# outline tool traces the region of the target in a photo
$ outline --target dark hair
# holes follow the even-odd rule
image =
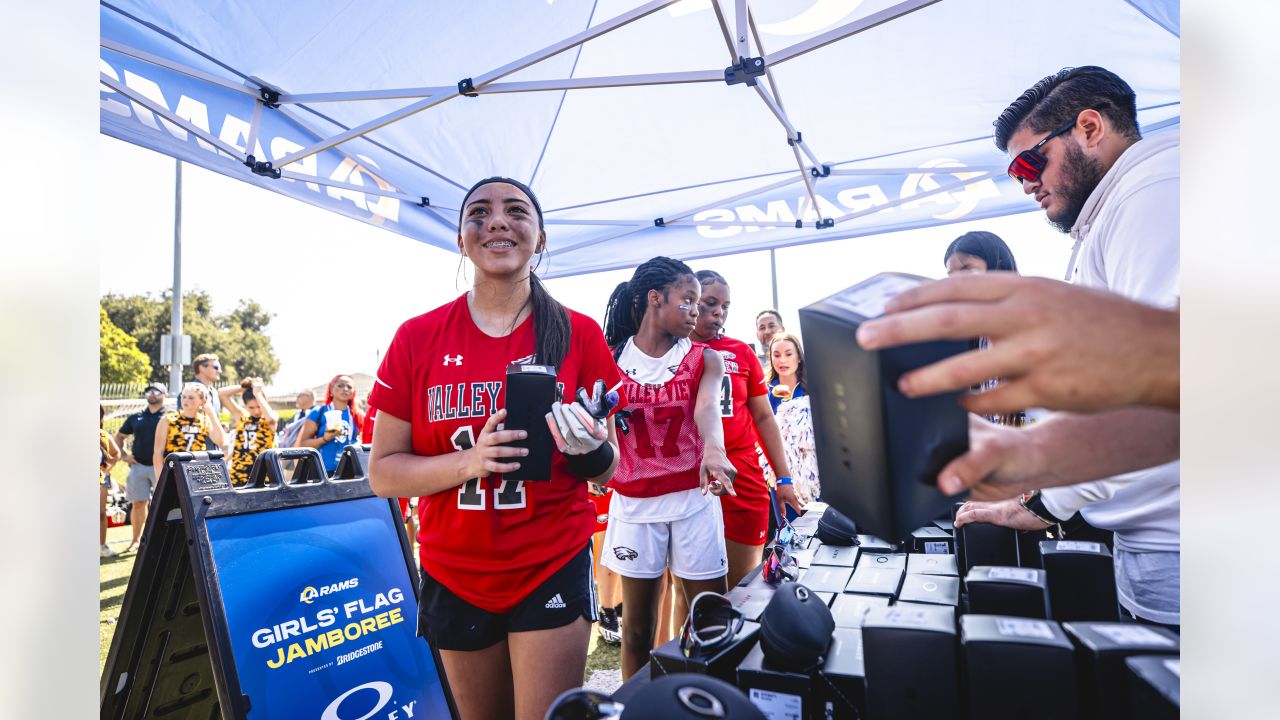
[[[693,271],[682,261],[660,256],[651,259],[637,267],[630,281],[621,283],[615,288],[608,301],[603,329],[606,342],[613,350],[616,358],[629,338],[637,333],[647,308],[646,298],[649,290],[657,290],[666,297],[668,289],[682,277],[694,276]]]
[[[536,273],[529,271],[530,297],[534,327],[535,345],[535,361],[539,364],[559,367],[568,351],[571,339],[571,327],[568,314],[564,307],[552,297]],[[461,226],[467,198],[483,185],[494,183],[505,183],[515,186],[525,194],[534,207],[540,231],[545,231],[542,210],[536,195],[528,186],[518,180],[499,176],[493,176],[478,181],[465,194],[459,209],[459,228]]]
[[[1061,126],[1086,109],[1094,109],[1104,116],[1118,133],[1132,142],[1136,142],[1142,138],[1137,124],[1135,92],[1122,78],[1105,69],[1094,65],[1074,68],[1066,68],[1039,81],[1008,106],[994,122],[994,141],[1001,152],[1006,152],[1010,137],[1024,126],[1034,132],[1047,132]]]
[[[701,285],[707,285],[718,284],[729,288],[729,285],[724,277],[713,270],[705,269],[696,272],[695,276]]]
[[[253,384],[256,378],[245,378],[240,381],[240,386],[242,389],[242,400],[246,403],[254,399],[255,397],[252,391]]]
[[[767,309],[758,313],[755,319],[757,323],[761,317],[767,314],[771,314],[776,317],[779,324],[785,326],[785,324],[782,319],[779,312],[775,309]]]
[[[985,231],[971,231],[955,239],[948,247],[944,255],[944,265],[954,253],[959,252],[978,257],[985,261],[988,271],[1007,271],[1018,272],[1016,262],[1010,249],[1002,239],[993,233]]]

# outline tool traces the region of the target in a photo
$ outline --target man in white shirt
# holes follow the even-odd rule
[[[1039,82],[1012,104],[996,122],[995,143],[1013,159],[1009,173],[1037,200],[1052,225],[1076,239],[1067,279],[1078,285],[1106,289],[1137,301],[1166,308],[1177,306],[1179,274],[1179,136],[1175,130],[1142,140],[1137,127],[1134,92],[1123,80],[1100,67],[1066,69]],[[1080,512],[1092,525],[1115,532],[1115,556],[1118,597],[1127,613],[1139,619],[1174,626],[1179,625],[1180,539],[1180,476],[1178,461],[1096,482],[1046,489],[1039,496],[988,504],[971,503],[957,516],[957,523],[989,522],[1025,530],[1042,528]]]

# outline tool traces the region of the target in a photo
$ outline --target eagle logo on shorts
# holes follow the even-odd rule
[[[634,560],[638,558],[638,553],[634,550],[623,546],[613,547],[613,553],[617,559],[626,561],[630,560]]]

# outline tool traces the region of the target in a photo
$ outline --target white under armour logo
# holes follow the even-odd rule
[[[452,364],[458,366],[462,364],[463,359],[462,355],[451,356],[446,354],[444,357],[443,364],[445,366]]]
[[[563,600],[561,595],[558,593],[544,605],[549,609],[558,609],[565,608],[566,604]]]

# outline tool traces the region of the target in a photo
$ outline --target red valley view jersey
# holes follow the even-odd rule
[[[586,481],[566,472],[564,456],[554,451],[550,481],[509,482],[496,475],[469,480],[457,487],[418,499],[420,558],[426,572],[466,601],[490,612],[506,613],[586,546],[595,528],[595,511],[587,496]],[[507,366],[513,362],[528,364],[534,361],[534,329],[531,317],[506,337],[494,338],[482,333],[471,318],[465,294],[453,302],[401,324],[380,367],[370,402],[380,413],[411,422],[413,451],[420,455],[440,455],[472,447],[486,420],[505,405],[504,386]],[[612,388],[622,376],[605,343],[601,329],[592,319],[568,309],[571,328],[570,348],[557,372],[563,398],[572,398],[580,386],[590,391],[598,378]]]
[[[730,453],[749,451],[753,454],[758,439],[753,418],[746,406],[748,398],[766,395],[767,391],[761,366],[753,351],[742,341],[722,336],[712,340],[706,345],[721,354],[725,368],[720,397],[720,414],[722,418],[726,451]]]
[[[699,487],[699,476],[704,444],[695,421],[695,408],[704,365],[704,344],[695,342],[675,370],[674,377],[662,385],[639,383],[623,374],[623,390],[628,403],[630,434],[618,434],[621,457],[609,487],[627,497],[652,497]]]

